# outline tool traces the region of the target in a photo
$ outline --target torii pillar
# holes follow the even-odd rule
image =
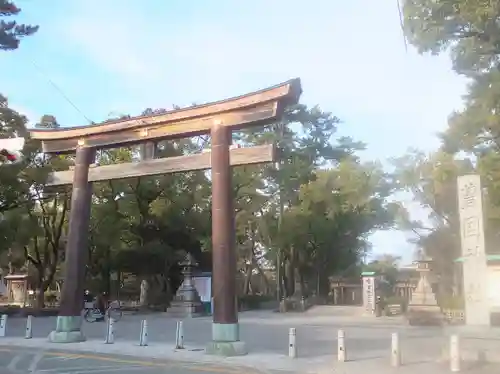
[[[66,253],[64,271],[65,282],[62,290],[60,306],[55,330],[51,332],[48,338],[50,342],[61,343],[81,342],[86,340],[81,329],[82,321],[83,293],[88,250],[87,252],[92,192],[92,183],[88,182],[89,165],[95,161],[95,149],[82,145],[76,149],[75,164],[73,178],[73,188],[70,211],[68,240],[66,244]]]
[[[227,356],[243,355],[247,353],[245,343],[240,340],[238,318],[236,307],[236,265],[235,242],[235,221],[233,203],[232,178],[232,170],[230,165],[229,150],[231,142],[231,130],[216,120],[211,131],[212,148],[211,153],[212,175],[212,234],[213,282],[214,306],[212,330],[212,340],[205,349],[208,354]]]

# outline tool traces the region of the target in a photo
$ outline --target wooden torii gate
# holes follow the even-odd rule
[[[297,103],[301,93],[300,79],[293,80],[259,91],[217,102],[159,114],[109,122],[88,126],[57,129],[35,129],[30,131],[32,139],[41,140],[43,153],[58,154],[76,153],[74,170],[55,172],[50,176],[48,186],[72,184],[73,188],[65,262],[64,282],[56,328],[49,336],[49,341],[62,343],[77,342],[86,340],[81,330],[85,267],[87,258],[88,232],[92,192],[91,183],[97,181],[212,168],[212,225],[214,310],[213,317],[212,340],[207,347],[207,353],[230,355],[246,354],[245,344],[240,341],[238,319],[235,306],[236,288],[235,284],[236,260],[234,245],[234,213],[231,189],[231,165],[272,162],[274,158],[273,145],[230,150],[232,130],[267,124],[280,119],[286,106]],[[184,138],[203,134],[211,134],[211,153],[159,159],[154,159],[153,144],[158,141],[177,138]],[[96,150],[141,144],[147,159],[141,162],[101,166],[93,166]]]

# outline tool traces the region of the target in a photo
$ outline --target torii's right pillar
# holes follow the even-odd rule
[[[231,142],[231,130],[219,122],[215,122],[211,132],[212,208],[212,223],[213,289],[214,305],[212,331],[212,340],[206,348],[206,353],[215,355],[232,356],[245,355],[247,352],[245,343],[240,340],[239,332],[238,315],[236,307],[236,265],[235,242],[235,221],[233,204],[232,177],[229,154]]]

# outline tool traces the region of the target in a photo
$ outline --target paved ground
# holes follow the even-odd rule
[[[317,307],[305,313],[282,315],[270,312],[248,312],[240,314],[241,337],[247,344],[250,355],[233,358],[221,358],[205,355],[203,349],[211,337],[211,318],[184,320],[186,350],[174,350],[176,320],[167,317],[163,314],[127,315],[115,325],[115,344],[104,344],[105,323],[85,324],[84,331],[89,340],[83,343],[67,345],[48,345],[46,338],[55,325],[55,318],[36,318],[33,323],[33,339],[23,339],[26,320],[21,318],[10,318],[7,324],[7,336],[0,339],[0,346],[21,346],[36,351],[42,349],[70,350],[75,354],[91,355],[93,360],[100,354],[105,354],[107,358],[100,361],[108,361],[118,355],[133,357],[140,357],[144,360],[169,360],[168,365],[184,365],[195,362],[203,364],[202,369],[209,373],[207,367],[214,367],[222,373],[236,370],[246,372],[272,372],[276,370],[303,373],[330,373],[334,369],[336,373],[357,374],[370,370],[376,374],[390,372],[389,361],[391,333],[396,332],[400,333],[401,347],[404,366],[398,369],[398,373],[407,374],[419,373],[436,374],[448,372],[446,361],[450,329],[410,327],[400,318],[375,318],[371,316],[362,316],[358,308]],[[495,328],[487,331],[461,330],[461,348],[464,359],[475,360],[480,356],[491,362],[500,363],[500,330]],[[345,330],[348,363],[338,364],[335,360],[338,328]],[[291,326],[297,328],[298,359],[287,358],[288,344],[288,330]],[[149,347],[138,347],[141,319],[148,319],[149,335]],[[500,373],[500,366],[489,366],[475,367],[471,373]],[[146,366],[151,372],[168,373],[169,367]],[[118,371],[138,372],[143,366],[128,369],[116,367]],[[178,373],[191,373],[194,368],[182,367],[182,371],[171,371]]]
[[[133,358],[127,356],[74,353],[56,351],[20,349],[12,347],[8,348],[2,347],[0,351],[0,374],[36,373],[41,374],[76,374],[99,373],[135,374],[139,373],[150,374],[233,374],[242,372],[242,368],[230,368],[226,366],[189,363]],[[249,371],[245,368],[243,372],[253,374],[263,373],[255,370]]]

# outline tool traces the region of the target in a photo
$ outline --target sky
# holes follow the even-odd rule
[[[430,151],[438,146],[437,133],[445,128],[448,114],[461,107],[466,82],[453,73],[448,56],[419,56],[411,46],[406,52],[400,27],[396,1],[351,0],[347,1],[315,0],[253,0],[248,2],[229,0],[196,1],[192,0],[147,1],[117,0],[52,0],[48,2],[32,0],[16,0],[23,11],[19,21],[41,25],[38,34],[23,41],[18,51],[0,54],[0,92],[8,97],[11,105],[35,122],[44,114],[53,114],[63,126],[85,125],[90,120],[98,122],[115,113],[139,114],[144,108],[169,107],[174,104],[186,107],[194,102],[207,102],[234,96],[276,84],[300,76],[304,92],[300,101],[309,105],[317,105],[341,118],[338,134],[352,137],[367,144],[363,159],[385,161],[403,155],[409,147]],[[406,234],[395,231],[384,231],[371,236],[374,254],[391,253],[410,261],[414,248],[406,242]],[[417,216],[423,214],[416,205],[405,202]]]

